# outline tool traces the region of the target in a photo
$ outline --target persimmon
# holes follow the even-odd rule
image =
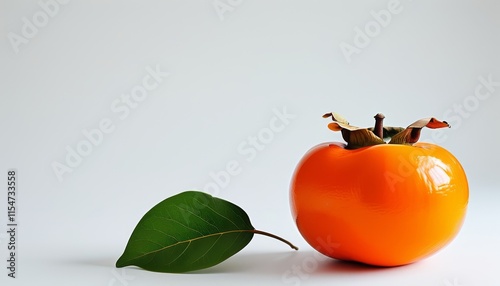
[[[332,130],[341,132],[346,143],[332,142],[320,144],[309,150],[298,164],[292,178],[290,190],[291,211],[300,233],[311,246],[323,254],[336,259],[354,261],[377,266],[398,266],[415,262],[431,255],[450,243],[460,230],[466,214],[469,190],[465,172],[459,161],[447,150],[435,144],[417,142],[422,127],[436,128],[449,127],[446,122],[431,118],[419,120],[406,128],[387,128],[382,126],[383,115],[375,116],[377,122],[374,128],[360,128],[349,125],[347,121],[336,114],[328,113],[324,117],[331,117],[334,121],[327,126]],[[389,144],[384,141],[383,137],[391,137]]]

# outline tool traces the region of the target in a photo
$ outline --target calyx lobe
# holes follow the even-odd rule
[[[381,144],[386,144],[385,138],[388,144],[393,144],[412,145],[418,141],[420,137],[421,129],[424,127],[434,129],[438,128],[451,127],[446,121],[441,121],[433,117],[425,118],[416,121],[405,128],[401,127],[386,127],[381,124],[385,116],[380,113],[375,116],[376,123],[374,127],[363,128],[350,125],[346,119],[337,113],[331,112],[323,115],[323,118],[331,118],[333,122],[328,124],[328,128],[333,131],[341,131],[343,139],[347,142],[347,149],[355,149],[363,147]]]

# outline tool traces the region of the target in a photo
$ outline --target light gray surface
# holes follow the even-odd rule
[[[0,6],[0,37],[0,109],[2,137],[0,144],[0,170],[19,169],[19,279],[14,281],[1,272],[0,281],[13,285],[103,285],[153,285],[168,282],[176,285],[249,283],[303,285],[418,285],[499,285],[496,270],[499,232],[495,218],[499,218],[497,171],[499,134],[497,130],[500,87],[500,63],[499,4],[494,1],[374,1],[166,1],[107,1],[101,5],[96,1],[1,1]],[[377,111],[386,114],[385,124],[405,126],[422,117],[435,116],[454,125],[448,131],[423,130],[423,140],[436,142],[451,151],[463,164],[471,185],[471,205],[464,229],[448,248],[419,264],[392,269],[370,270],[321,260],[298,234],[289,213],[288,184],[295,165],[309,148],[321,142],[342,140],[340,135],[329,131],[321,114],[331,111],[342,113],[353,125],[370,126]],[[138,219],[153,205],[169,196],[188,189],[201,189],[236,203],[248,212],[255,227],[288,237],[302,248],[294,254],[283,245],[257,236],[246,249],[225,263],[195,275],[168,275],[129,269],[124,271],[135,280],[119,280],[113,267]],[[238,168],[223,183],[214,178],[229,164]],[[298,280],[285,274],[305,264],[310,269]],[[0,236],[2,260],[7,257],[4,231]],[[70,153],[78,148],[89,153],[79,159]],[[0,204],[5,206],[5,195],[1,195]],[[137,99],[126,99],[134,92]],[[7,217],[1,216],[3,226]]]

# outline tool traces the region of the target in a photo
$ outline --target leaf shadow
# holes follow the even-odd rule
[[[212,267],[200,270],[189,272],[191,274],[209,274],[232,273],[253,273],[262,275],[263,274],[272,274],[276,272],[276,268],[281,268],[285,261],[287,261],[294,256],[294,252],[247,252],[243,251],[231,257],[227,260],[219,264]]]
[[[100,257],[88,257],[80,259],[75,259],[63,261],[65,265],[66,264],[83,265],[87,266],[104,267],[108,268],[111,267],[115,267],[115,264],[117,259],[116,257],[106,256],[102,256]]]
[[[302,250],[300,251],[262,252],[251,252],[243,251],[231,257],[227,260],[219,264],[209,268],[185,273],[180,273],[180,275],[200,275],[223,274],[248,274],[266,276],[276,276],[281,277],[287,273],[293,273],[299,271],[304,275],[313,275],[337,276],[358,274],[362,275],[367,273],[392,271],[400,267],[379,267],[353,262],[336,260],[322,255],[313,250]],[[115,268],[116,257],[106,256],[100,257],[87,257],[76,260],[65,261],[64,264],[71,264],[110,268]],[[125,269],[130,269],[141,270],[139,267],[132,266]]]

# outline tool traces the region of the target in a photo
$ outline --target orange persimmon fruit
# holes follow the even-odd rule
[[[332,116],[334,126],[329,125],[331,130],[341,131],[348,144],[335,142],[319,144],[308,151],[299,163],[293,175],[290,190],[291,211],[300,233],[311,246],[325,255],[336,259],[359,262],[379,266],[398,266],[415,262],[431,255],[450,243],[458,233],[464,221],[468,203],[468,184],[465,172],[458,160],[447,150],[435,144],[414,142],[418,139],[421,127],[437,128],[448,126],[446,122],[437,121],[433,118],[414,123],[406,129],[401,128],[393,129],[393,138],[397,138],[395,144],[387,144],[377,140],[383,137],[382,130],[386,133],[391,133],[390,128],[384,130],[379,126],[372,129],[364,129],[351,126],[343,119],[337,121],[333,114],[326,114]],[[350,141],[354,138],[358,140],[353,145]]]

